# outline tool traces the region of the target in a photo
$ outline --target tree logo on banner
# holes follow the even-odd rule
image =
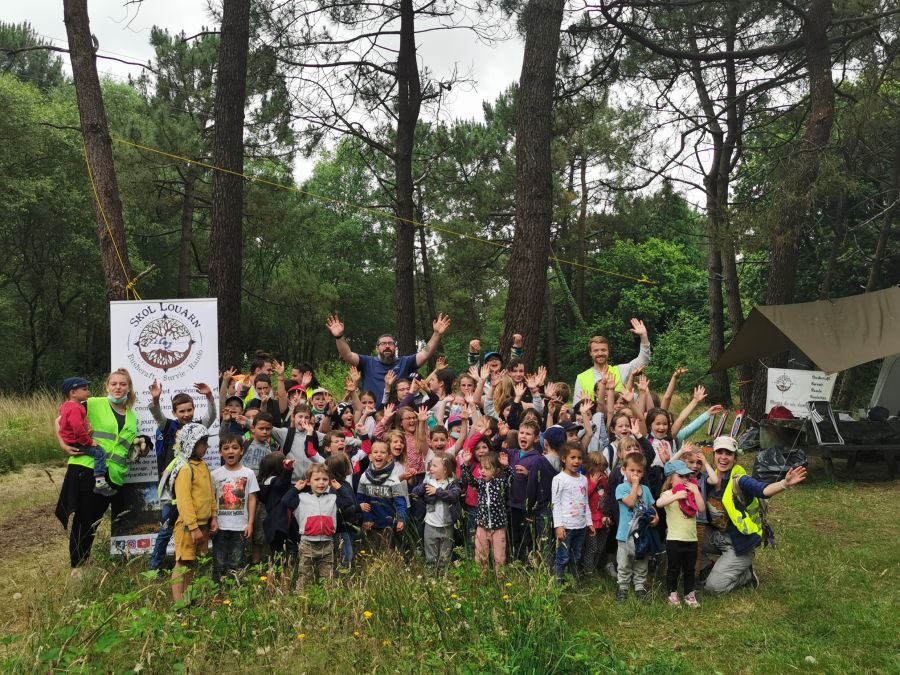
[[[184,369],[192,370],[200,361],[203,354],[203,336],[204,328],[200,317],[189,304],[176,301],[152,301],[141,306],[129,320],[128,348],[128,361],[146,379],[174,380],[181,376]]]
[[[182,364],[188,359],[195,343],[190,330],[182,321],[174,317],[163,314],[162,316],[147,323],[140,331],[136,345],[143,360],[150,366],[166,371]]]
[[[786,392],[793,386],[793,382],[787,374],[783,374],[775,380],[775,385],[778,390],[782,392]]]

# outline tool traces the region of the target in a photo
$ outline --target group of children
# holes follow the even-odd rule
[[[210,473],[204,459],[217,406],[209,387],[201,383],[196,390],[208,400],[208,415],[198,424],[191,394],[179,393],[172,398],[172,418],[166,418],[160,407],[161,388],[154,382],[150,409],[159,426],[157,441],[161,526],[150,566],[161,570],[169,540],[174,532],[176,563],[172,596],[182,598],[196,561],[212,541],[213,575],[218,580],[273,555],[296,567],[301,584],[332,576],[337,565],[350,566],[360,548],[373,552],[396,548],[408,555],[423,555],[427,564],[442,568],[467,549],[482,566],[503,567],[509,558],[554,565],[558,581],[606,570],[617,578],[617,600],[625,601],[632,586],[638,599],[646,598],[648,560],[666,548],[668,602],[681,605],[677,582],[683,578],[684,604],[694,607],[699,538],[703,536],[705,484],[716,485],[716,474],[697,447],[683,441],[717,409],[712,407],[687,426],[685,422],[705,394],[701,386],[676,420],[667,410],[679,371],[661,402],[639,371],[620,388],[614,380],[599,380],[592,399],[585,399],[573,410],[565,383],[545,383],[545,370],[529,376],[517,358],[505,366],[497,353],[456,379],[441,360],[428,378],[399,381],[388,376],[384,392],[358,392],[359,372],[351,368],[341,402],[316,385],[312,370],[294,372],[287,381],[279,371],[277,389],[263,367],[243,388],[228,376],[222,382],[219,452],[222,464]],[[76,402],[81,382],[67,381],[63,391]]]

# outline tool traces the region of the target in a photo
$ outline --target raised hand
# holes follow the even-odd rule
[[[526,391],[526,385],[523,383],[519,383],[514,385],[515,402],[519,402]]]
[[[580,401],[580,413],[582,417],[586,422],[590,419],[592,403],[589,399],[584,399]]]
[[[386,374],[384,379],[386,388],[390,388],[397,379],[397,373],[393,370],[388,370]]]
[[[500,452],[498,456],[499,462],[503,467],[509,467],[509,457],[507,452]]]
[[[162,387],[155,378],[154,379],[149,388],[151,395],[154,400],[158,399],[161,395],[162,391]]]
[[[423,423],[427,422],[429,408],[426,406],[420,406],[418,410],[417,417],[418,415],[418,421]]]
[[[480,370],[479,375],[479,380],[483,382],[487,381],[490,375],[490,367],[487,365],[483,365]]]
[[[537,371],[538,382],[538,386],[543,386],[546,380],[547,376],[547,370],[545,366],[541,365]]]
[[[285,366],[284,362],[273,360],[272,362],[273,370],[280,376],[284,374],[285,370]]]
[[[237,373],[237,369],[233,367],[224,370],[221,376],[221,380],[224,382],[228,382],[232,380]]]
[[[556,383],[550,381],[545,387],[545,394],[551,401],[555,401],[558,389]]]
[[[471,463],[473,456],[472,450],[467,448],[463,449],[463,463],[467,464]]]
[[[673,373],[672,377],[677,380],[681,378],[685,374],[688,372],[688,369],[684,367],[677,367]]]
[[[630,429],[633,436],[637,437],[641,435],[640,424],[640,420],[635,417],[635,418],[631,420]]]
[[[521,348],[523,345],[523,336],[517,333],[513,335],[513,347],[517,348]]]
[[[388,403],[384,408],[383,420],[386,427],[388,421],[393,417],[396,411],[396,405],[392,403]]]
[[[204,396],[211,396],[212,392],[208,384],[204,383],[195,383],[194,385],[198,393]]]
[[[699,385],[694,389],[693,400],[697,403],[703,401],[706,397],[707,393],[705,388],[703,385]]]
[[[439,335],[443,335],[449,327],[451,323],[450,317],[447,315],[439,313],[437,317],[433,322],[433,331]]]
[[[434,370],[437,372],[441,371],[447,368],[447,360],[446,356],[442,355],[437,358]]]
[[[649,391],[650,382],[648,378],[642,374],[638,380],[638,389],[643,392]]]
[[[352,394],[357,388],[356,380],[353,379],[352,376],[348,376],[345,381],[344,389],[347,394]]]
[[[799,466],[789,470],[785,476],[784,480],[785,486],[790,486],[798,484],[806,479],[807,475],[807,470],[805,467]]]
[[[607,373],[604,378],[604,385],[607,391],[616,389],[616,380],[615,376],[611,375],[612,374]]]
[[[470,353],[478,353],[481,351],[481,347],[480,340],[476,338],[477,339],[472,339],[469,343],[469,349]],[[474,376],[477,377],[477,374]]]
[[[529,389],[534,390],[539,389],[539,382],[537,374],[532,373],[526,375],[525,382]]]
[[[467,373],[474,379],[478,381],[480,376],[479,369],[477,365],[471,365]]]
[[[721,413],[725,410],[724,406],[720,404],[716,404],[711,406],[708,411],[709,415],[717,415]]]
[[[303,397],[303,393],[299,391],[291,392],[289,399],[289,407],[296,408],[300,403]]]
[[[304,389],[308,388],[312,380],[313,375],[312,372],[308,371],[302,374],[300,384]]]
[[[643,338],[647,337],[647,330],[643,322],[635,317],[630,320],[631,326],[630,331],[634,334]]]
[[[498,420],[498,433],[501,437],[505,438],[508,434],[510,430],[509,426],[504,420]],[[490,435],[490,424],[486,417],[485,417],[486,431],[484,435]]]
[[[338,315],[331,315],[326,320],[326,326],[334,338],[338,338],[343,337],[345,328]]]
[[[348,377],[352,379],[357,384],[361,379],[361,373],[356,366],[350,366]]]

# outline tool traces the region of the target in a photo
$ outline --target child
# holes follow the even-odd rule
[[[477,526],[475,534],[475,559],[485,569],[489,563],[491,550],[493,550],[495,571],[506,565],[507,513],[506,506],[509,487],[512,475],[509,469],[509,461],[507,453],[487,453],[480,458],[479,468],[481,476],[476,478],[471,465],[473,452],[469,449],[464,449],[464,462],[462,470],[465,481],[476,490],[478,505],[475,518]]]
[[[656,503],[657,507],[664,507],[666,511],[667,532],[666,549],[668,563],[666,579],[669,605],[680,606],[681,602],[677,592],[679,573],[683,575],[684,597],[685,604],[692,608],[700,607],[695,595],[695,572],[698,550],[697,525],[696,517],[698,512],[705,510],[705,504],[693,476],[691,469],[682,460],[671,460],[663,467],[666,478],[662,493]]]
[[[535,446],[539,432],[539,426],[533,421],[521,422],[518,432],[518,441],[520,452],[513,462],[513,475],[510,491],[510,533],[514,550],[521,561],[526,563],[532,551],[539,547],[542,541],[547,535],[547,527],[550,516],[551,486],[553,478],[557,472],[544,456],[537,451]]]
[[[278,446],[271,438],[274,425],[273,417],[268,412],[261,412],[252,418],[251,438],[244,443],[243,466],[251,470],[259,477],[260,471],[260,465],[263,459],[272,452],[278,450]],[[253,525],[252,542],[252,564],[260,563],[267,547],[264,531],[264,522],[266,515],[265,507],[261,504],[257,504]]]
[[[254,518],[257,506],[257,495],[259,488],[255,473],[241,464],[243,452],[241,439],[232,435],[225,435],[220,438],[220,455],[224,464],[212,472],[218,506],[218,531],[213,538],[213,579],[221,585],[222,574],[235,572],[242,567],[245,541],[252,539]]]
[[[426,563],[431,565],[444,567],[449,564],[453,547],[453,533],[454,525],[459,516],[460,506],[459,502],[461,487],[455,476],[456,462],[452,456],[445,454],[436,456],[430,461],[429,474],[422,483],[414,488],[414,494],[425,499],[426,509],[424,520],[424,547]]]
[[[306,479],[299,481],[284,495],[283,504],[293,512],[293,516],[297,522],[300,535],[299,556],[299,583],[303,586],[310,582],[332,577],[334,572],[334,547],[333,538],[337,530],[338,512],[355,510],[355,502],[345,494],[339,495],[338,490],[331,490],[333,480],[324,464],[313,464],[308,470]]]
[[[62,394],[66,399],[59,409],[59,436],[66,443],[94,459],[94,492],[106,497],[111,497],[118,492],[106,481],[106,454],[92,439],[90,426],[87,420],[87,412],[83,402],[90,398],[89,380],[77,377],[71,377],[64,380],[62,387]]]
[[[543,442],[544,456],[557,472],[562,470],[562,460],[560,456],[560,450],[567,440],[567,434],[565,428],[560,425],[553,425],[546,430],[543,435]]]
[[[708,486],[717,487],[719,483],[719,478],[715,469],[711,466],[700,448],[692,443],[686,443],[673,459],[682,459],[691,471],[698,485],[705,504]],[[708,522],[706,509],[702,509],[697,513],[696,520],[698,548],[702,552],[706,534],[706,526]],[[698,554],[694,574],[699,575],[703,562],[703,556]]]
[[[173,461],[177,434],[187,424],[194,422],[195,409],[192,396],[184,392],[176,394],[171,401],[174,418],[170,419],[164,416],[158,403],[163,389],[155,378],[150,387],[151,399],[149,410],[157,424],[156,441],[157,466],[160,479]],[[177,509],[173,503],[165,503],[161,501],[160,518],[160,526],[149,563],[149,570],[161,570],[165,562],[166,553],[178,515]],[[211,389],[204,383],[197,383],[196,391],[207,398],[207,414],[199,423],[208,429],[214,423],[217,414],[215,402]]]
[[[605,522],[602,504],[607,488],[607,469],[608,465],[605,457],[599,452],[592,452],[587,454],[584,464],[584,469],[588,484],[588,500],[594,532],[593,534],[589,533],[586,539],[583,558],[583,570],[585,574],[593,574],[599,567],[605,553],[608,530]]]
[[[293,460],[294,471],[292,479],[295,482],[304,478],[311,464],[324,462],[324,457],[317,452],[323,437],[315,430],[309,408],[303,402],[295,407],[291,416],[292,427],[288,428],[273,428],[270,435],[281,448],[287,459]]]
[[[243,419],[244,407],[244,403],[242,397],[235,395],[227,397],[223,403],[220,420],[220,429],[222,433],[226,433],[240,437],[244,435],[245,427],[238,418]]]
[[[178,518],[175,524],[175,567],[172,580],[172,595],[175,602],[181,601],[191,582],[197,558],[208,551],[209,535],[217,533],[217,504],[211,475],[203,459],[208,447],[208,430],[202,424],[190,423],[182,428],[176,446],[176,456],[170,473],[168,469],[163,478],[167,485],[173,485],[174,501],[178,509]]]
[[[463,448],[463,461],[458,464],[458,475],[466,486],[464,496],[466,519],[466,545],[469,552],[474,551],[476,533],[479,498],[477,490],[473,482],[467,478],[463,469],[466,465],[470,465],[472,477],[477,479],[482,477],[481,470],[481,463],[491,451],[490,440],[490,425],[487,417],[480,417],[475,433],[465,440]],[[504,452],[503,457],[508,461],[508,456]],[[469,455],[465,454],[468,449]],[[469,459],[465,459],[468,455]],[[504,524],[506,520],[504,516]]]
[[[648,567],[648,559],[636,559],[634,555],[628,552],[627,539],[632,519],[635,514],[635,507],[639,505],[650,506],[653,502],[649,488],[641,483],[647,463],[646,457],[642,453],[631,452],[623,459],[623,471],[626,481],[616,488],[615,497],[619,505],[619,513],[617,535],[618,548],[617,552],[618,586],[616,594],[616,602],[623,603],[627,598],[629,586],[633,581],[636,597],[643,602],[647,596],[645,586]],[[655,513],[650,522],[651,527],[655,527],[659,519]]]
[[[407,483],[402,477],[403,469],[395,464],[385,443],[380,441],[372,444],[369,460],[369,466],[360,479],[357,491],[357,495],[362,516],[363,527],[370,542],[368,548],[375,550],[385,550],[392,546],[393,532],[403,533],[407,514]]]
[[[257,512],[263,510],[266,514],[263,520],[263,531],[266,543],[272,554],[292,559],[296,557],[298,538],[296,531],[292,526],[296,524],[282,504],[282,499],[291,487],[294,468],[294,460],[286,458],[282,451],[274,451],[262,458],[258,475],[259,492],[257,502]]]
[[[580,473],[582,462],[582,447],[578,441],[568,441],[562,446],[560,456],[564,470],[552,479],[552,492],[553,522],[557,542],[556,559],[556,571],[558,584],[564,583],[567,570],[576,575],[577,565],[581,557],[586,533],[595,534],[588,501],[588,487],[587,478]]]
[[[358,524],[360,511],[353,488],[348,481],[348,477],[352,472],[350,460],[344,452],[332,453],[324,462],[331,478],[331,487],[338,496],[339,500],[346,502],[348,506],[343,512],[339,512],[339,516],[334,541],[340,552],[339,563],[342,568],[349,569],[353,560],[353,530],[358,528]]]

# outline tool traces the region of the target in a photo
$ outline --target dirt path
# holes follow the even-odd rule
[[[16,558],[34,549],[44,550],[48,547],[58,545],[61,537],[61,530],[59,522],[53,513],[54,503],[29,508],[0,520],[0,561]]]

